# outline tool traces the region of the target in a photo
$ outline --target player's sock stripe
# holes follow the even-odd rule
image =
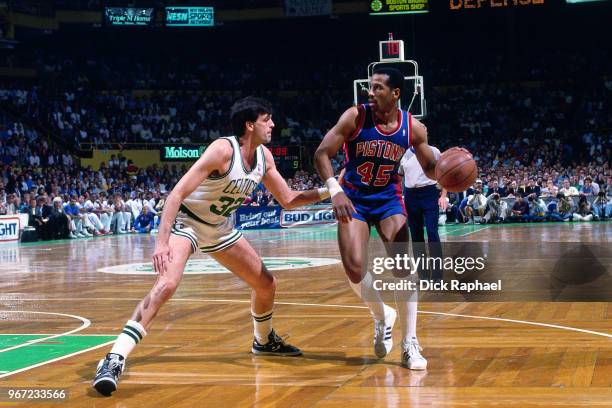
[[[140,341],[143,337],[141,333],[135,328],[128,325],[127,324],[124,328],[124,330],[129,330],[136,334]]]
[[[122,333],[127,335],[131,337],[135,342],[137,345],[139,342],[138,337],[133,334],[133,333],[128,330],[123,329]]]
[[[272,318],[272,313],[269,313],[271,314],[261,317],[257,317],[253,316],[253,319],[258,322],[261,322],[269,320]]]

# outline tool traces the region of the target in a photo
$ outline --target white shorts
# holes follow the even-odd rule
[[[242,237],[242,233],[234,228],[235,224],[233,217],[229,217],[225,222],[216,225],[210,224],[205,224],[194,219],[182,212],[178,212],[175,222],[171,230],[171,234],[187,238],[190,240],[193,252],[211,253],[225,249],[236,243]]]

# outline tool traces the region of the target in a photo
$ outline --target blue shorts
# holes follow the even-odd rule
[[[381,190],[367,191],[353,188],[343,184],[342,187],[345,193],[352,203],[356,211],[352,215],[352,217],[365,222],[369,224],[373,224],[381,221],[384,219],[397,214],[406,215],[405,207],[402,199],[400,186],[391,185]]]

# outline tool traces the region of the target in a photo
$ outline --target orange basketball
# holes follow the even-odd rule
[[[436,165],[435,174],[438,183],[449,192],[462,192],[472,185],[477,177],[478,173],[476,162],[470,154],[460,150],[447,150],[441,154],[441,156]]]

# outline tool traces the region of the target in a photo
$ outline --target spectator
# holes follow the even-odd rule
[[[45,209],[45,198],[41,196],[36,199],[31,199],[29,214],[29,226],[35,227],[38,237],[44,240],[48,239],[49,236],[48,231],[48,216],[50,213],[50,209]]]
[[[500,192],[493,192],[487,200],[487,207],[488,211],[483,218],[483,223],[497,223],[502,222],[506,219],[507,203],[501,200]]]
[[[576,187],[572,186],[569,179],[564,179],[563,182],[563,187],[558,191],[562,193],[567,197],[576,196],[580,195]]]
[[[19,209],[20,203],[19,198],[13,193],[11,193],[7,195],[7,199],[5,207],[5,214],[8,215],[14,215],[20,213]]]
[[[113,201],[110,207],[111,207],[113,215],[111,221],[111,230],[115,233],[121,234],[125,234],[129,230],[129,226],[131,217],[131,212],[126,207],[124,203],[120,194],[113,194]]]
[[[268,196],[264,195],[262,190],[257,190],[256,195],[251,205],[260,206],[268,206]]]
[[[559,213],[564,220],[567,219],[572,219],[573,215],[573,204],[571,198],[567,197],[561,192],[557,193]]]
[[[468,217],[474,221],[474,213],[480,217],[484,216],[485,212],[487,208],[487,201],[485,197],[479,189],[474,190],[474,195],[469,196],[466,208]],[[479,184],[482,185],[482,183]]]
[[[593,183],[591,178],[592,177],[588,176],[584,179],[584,184],[582,185],[580,189],[580,193],[583,194],[588,197],[597,196],[599,192],[599,187],[597,183]]]
[[[576,212],[573,215],[573,221],[590,221],[593,219],[593,215],[590,204],[588,203],[587,198],[584,194],[580,194]]]
[[[462,198],[457,208],[456,223],[465,223],[469,221],[469,217],[467,213],[468,203],[469,197],[467,196],[463,198]]]
[[[491,184],[488,189],[487,192],[487,197],[489,197],[493,194],[497,194],[501,197],[505,197],[506,193],[506,191],[505,187],[500,187],[498,182],[496,178],[495,180],[492,180]]]
[[[71,234],[76,238],[91,237],[92,235],[87,230],[84,226],[84,218],[87,216],[81,211],[81,207],[78,202],[76,195],[72,195],[68,203],[64,205],[64,211],[71,223]]]
[[[528,220],[529,216],[529,207],[528,203],[524,200],[522,195],[519,192],[516,197],[516,200],[511,210],[511,215],[507,218],[511,222],[524,222]]]
[[[52,210],[50,211],[48,224],[49,232],[50,239],[65,239],[69,238],[69,220],[63,209],[63,200],[59,197],[55,197],[52,202],[53,203]]]
[[[136,219],[134,223],[134,229],[140,233],[149,233],[154,227],[154,216],[149,210],[148,206],[143,206],[140,215]]]
[[[547,212],[546,216],[548,221],[568,221],[571,217],[568,215],[562,216],[559,210],[559,200],[556,196],[548,203],[547,208]]]
[[[612,200],[610,200],[606,197],[606,193],[603,191],[599,191],[597,198],[593,201],[592,206],[593,213],[596,220],[601,220],[606,219],[612,217]]]
[[[543,200],[536,195],[535,191],[528,196],[529,216],[528,220],[532,222],[538,222],[546,220],[547,207]]]

